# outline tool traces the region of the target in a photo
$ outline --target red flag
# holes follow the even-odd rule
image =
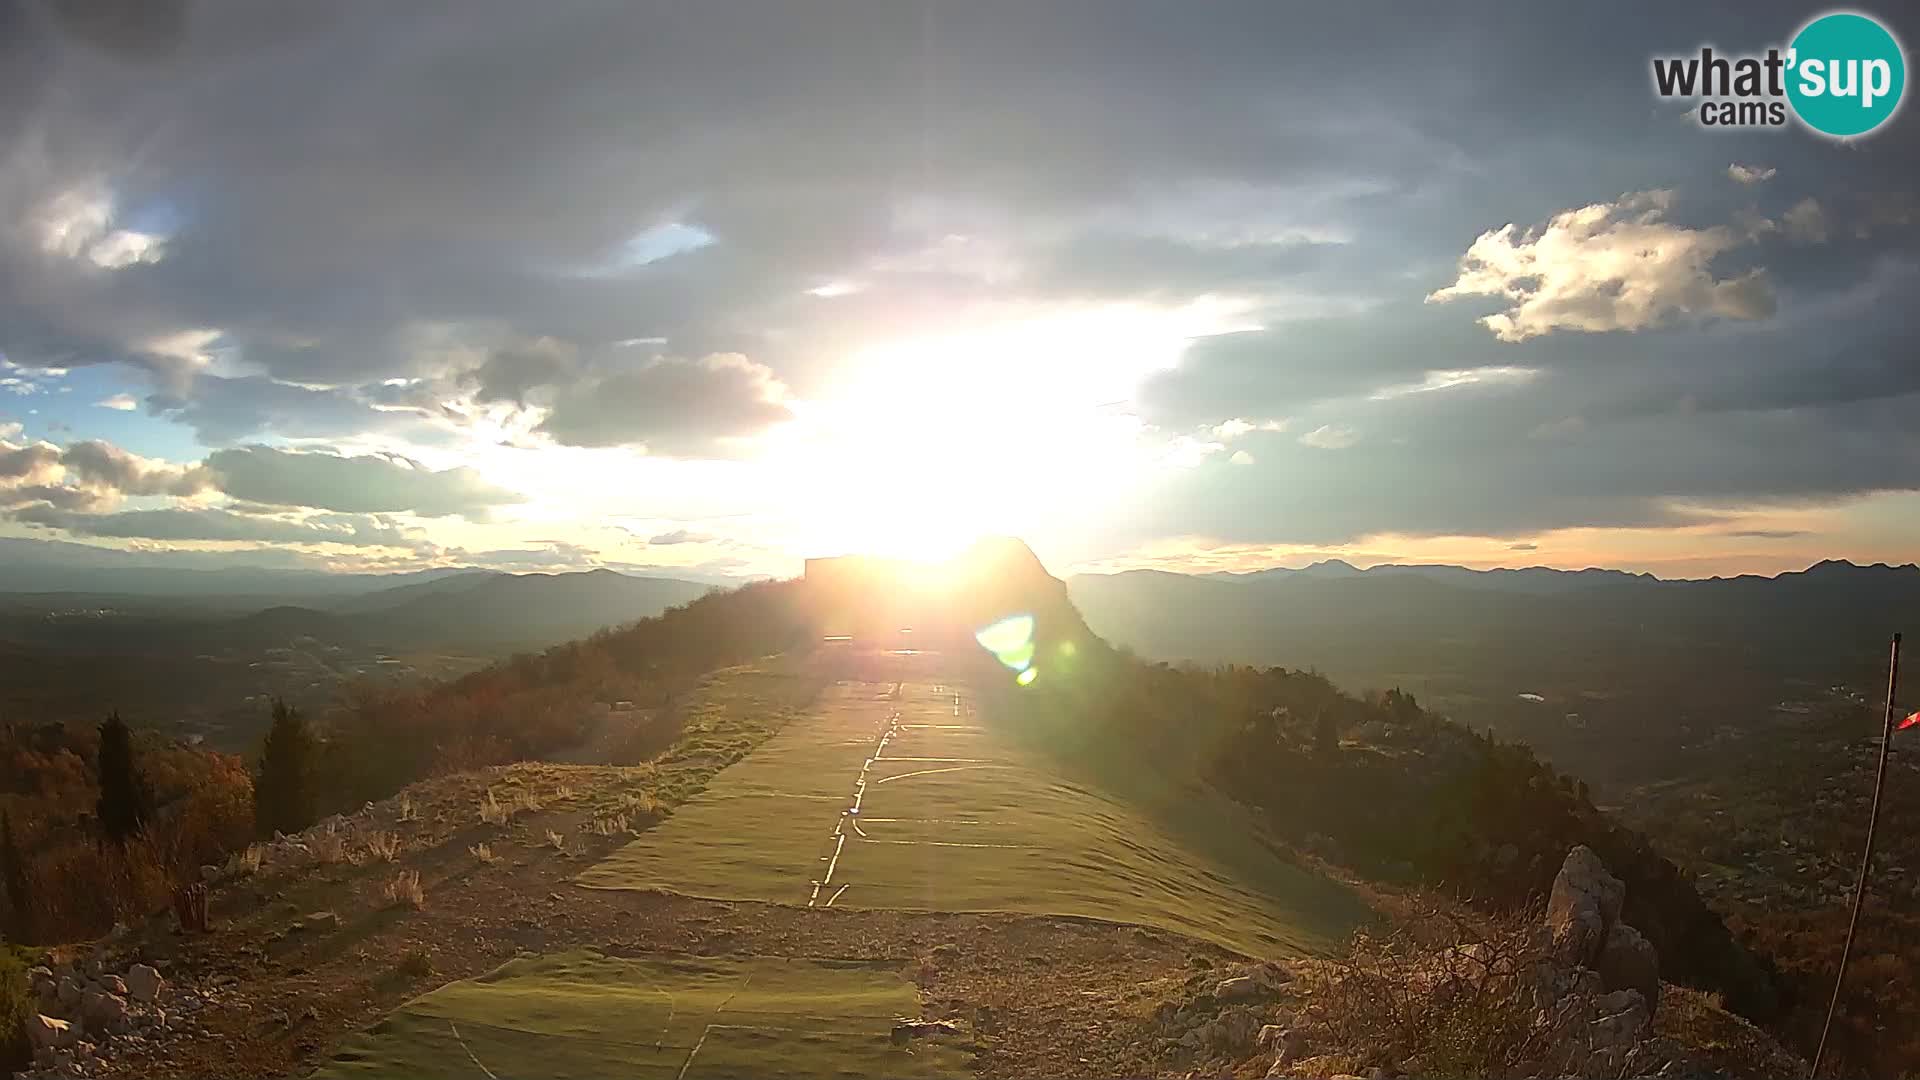
[[[1916,711],[1897,724],[1895,730],[1904,730],[1911,727],[1920,726],[1920,711]]]

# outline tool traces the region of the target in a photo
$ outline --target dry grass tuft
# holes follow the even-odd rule
[[[392,863],[396,861],[403,847],[399,835],[376,832],[368,837],[365,847],[366,854],[370,859],[385,863]]]
[[[497,826],[505,825],[511,816],[511,810],[497,800],[492,789],[488,789],[478,806],[479,818],[482,824]]]
[[[416,910],[423,909],[425,896],[418,871],[412,870],[402,870],[390,881],[383,886],[383,896],[389,906],[399,906],[404,905]]]
[[[631,824],[628,815],[621,813],[606,817],[599,817],[594,819],[590,826],[590,831],[599,836],[608,837],[631,833]]]
[[[259,871],[264,860],[266,848],[262,843],[249,843],[243,850],[234,852],[228,862],[227,871],[229,875],[239,877],[251,876]]]
[[[488,843],[480,842],[469,847],[469,852],[476,860],[485,865],[492,865],[499,859]]]
[[[334,826],[329,825],[314,833],[307,841],[308,847],[317,862],[322,865],[333,865],[345,861],[347,856],[347,846],[345,837],[338,832]]]

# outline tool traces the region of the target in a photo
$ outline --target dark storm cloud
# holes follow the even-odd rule
[[[556,442],[714,456],[789,416],[784,391],[812,387],[843,345],[986,298],[1180,302],[1207,294],[1244,296],[1265,329],[1205,340],[1141,391],[1142,416],[1177,432],[1238,417],[1295,422],[1238,439],[1256,465],[1198,472],[1130,508],[1162,533],[1192,518],[1232,534],[1332,537],[1387,528],[1504,532],[1570,523],[1659,524],[1677,520],[1668,498],[1807,498],[1906,487],[1916,366],[1905,304],[1920,251],[1910,180],[1920,162],[1911,107],[1888,133],[1846,148],[1799,133],[1707,134],[1650,95],[1645,62],[1655,52],[1773,45],[1805,18],[1801,5],[1567,7],[1116,3],[714,3],[196,5],[105,37],[44,4],[7,5],[0,41],[0,350],[21,363],[141,365],[157,382],[147,408],[216,446],[262,437],[443,436],[448,397],[551,409],[541,430]],[[1745,213],[1774,227],[1728,247],[1713,281],[1765,270],[1716,317],[1676,305],[1644,328],[1499,340],[1474,321],[1508,306],[1497,296],[1424,305],[1483,233],[1660,188],[1677,190],[1676,226],[1733,229]],[[1403,392],[1434,373],[1494,367],[1538,372],[1518,385]],[[662,230],[710,235],[710,245],[635,258],[634,237]],[[1821,206],[1826,234],[1785,223],[1807,197]],[[644,339],[676,359],[617,356],[612,343]],[[178,343],[195,331],[217,332],[215,364]],[[845,279],[866,291],[826,302],[804,290]],[[1300,444],[1321,428],[1354,433],[1344,450]],[[1728,176],[1730,161],[1774,173],[1758,186]],[[303,496],[343,502],[331,481]]]
[[[410,512],[426,518],[454,515],[481,516],[491,507],[523,501],[523,497],[486,482],[476,471],[463,467],[435,471],[407,459],[385,456],[343,456],[329,453],[284,451],[262,445],[216,451],[206,460],[206,469],[219,489],[234,498],[275,506],[297,506],[357,513]]]

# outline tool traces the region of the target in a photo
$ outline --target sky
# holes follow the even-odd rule
[[[1822,7],[1775,4],[1466,5],[1069,2],[594,2],[61,4],[0,0],[0,535],[252,564],[349,570],[639,568],[739,577],[794,574],[805,557],[856,551],[936,557],[985,532],[1023,536],[1053,569],[1219,570],[1345,560],[1614,567],[1684,577],[1797,569],[1824,558],[1911,562],[1920,541],[1920,120],[1909,106],[1868,137],[1839,143],[1799,127],[1717,131],[1652,89],[1651,56],[1779,46]],[[1920,35],[1909,12],[1884,5],[1895,34]]]

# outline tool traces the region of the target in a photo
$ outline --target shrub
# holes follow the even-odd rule
[[[1550,943],[1530,913],[1500,917],[1484,930],[1453,936],[1481,938],[1469,944],[1436,944],[1429,928],[1401,928],[1385,936],[1357,935],[1346,958],[1310,967],[1304,977],[1305,1003],[1301,1016],[1310,1028],[1310,1045],[1353,1058],[1357,1064],[1386,1066],[1419,1076],[1517,1077],[1531,1075],[1586,1075],[1590,1069],[1617,1070],[1618,1062],[1584,1058],[1569,1039],[1563,1023],[1540,1023],[1532,983],[1542,965],[1550,962]],[[1554,1008],[1572,1018],[1581,1003],[1569,996]]]
[[[479,818],[482,824],[498,826],[505,825],[511,815],[511,811],[497,800],[492,790],[488,789],[479,803],[478,810]]]
[[[434,968],[430,955],[422,949],[414,949],[404,953],[394,969],[399,975],[409,978],[423,978],[433,974]]]
[[[31,1064],[32,1054],[27,1038],[25,1024],[37,1010],[27,978],[27,962],[13,947],[0,947],[0,1072],[15,1070],[23,1071]]]

